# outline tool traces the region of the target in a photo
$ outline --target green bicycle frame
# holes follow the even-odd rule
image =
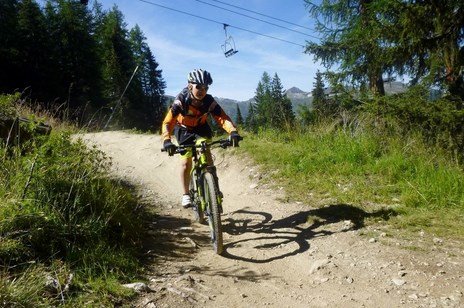
[[[198,192],[198,194],[200,201],[201,210],[204,212],[206,209],[206,203],[203,196],[204,196],[203,187],[202,182],[201,184],[202,177],[208,165],[205,150],[206,152],[206,142],[202,140],[202,146],[200,150],[200,154],[198,156],[198,151],[194,150],[193,157],[193,166],[191,170],[191,176],[194,180],[194,185],[195,185],[194,189]]]

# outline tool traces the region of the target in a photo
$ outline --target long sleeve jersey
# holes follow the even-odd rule
[[[162,133],[164,140],[170,139],[174,128],[176,124],[188,128],[193,128],[207,123],[208,114],[211,114],[220,127],[221,127],[228,133],[230,133],[237,130],[231,119],[224,111],[211,95],[207,94],[203,99],[199,107],[192,106],[193,99],[189,93],[188,88],[184,88],[181,93],[178,94],[164,119],[162,125]]]

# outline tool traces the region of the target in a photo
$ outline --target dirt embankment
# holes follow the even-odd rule
[[[151,222],[146,255],[152,261],[147,265],[151,291],[145,294],[133,305],[139,307],[410,307],[464,307],[464,251],[423,232],[417,235],[417,242],[431,243],[430,249],[416,251],[404,248],[415,244],[389,238],[388,230],[376,230],[363,225],[363,220],[383,213],[367,213],[345,204],[328,203],[322,208],[315,208],[308,204],[286,202],[282,192],[260,184],[258,169],[245,159],[226,151],[215,152],[221,188],[225,196],[223,217],[225,252],[223,256],[214,255],[209,242],[208,227],[194,222],[192,212],[180,208],[179,158],[160,153],[161,140],[158,136],[129,134],[121,132],[105,132],[85,135],[84,139],[96,144],[114,160],[114,175],[136,184],[144,201],[156,211],[156,218]]]

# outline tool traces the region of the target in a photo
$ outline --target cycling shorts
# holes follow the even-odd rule
[[[209,125],[205,124],[206,125],[201,125],[191,129],[178,125],[175,126],[174,130],[174,134],[179,145],[194,144],[192,143],[199,144],[203,141],[211,142],[212,138],[212,131]],[[183,159],[187,159],[192,157],[192,150],[188,149],[185,154],[182,154],[181,157]]]

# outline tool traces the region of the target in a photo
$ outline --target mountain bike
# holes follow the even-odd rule
[[[181,145],[177,147],[176,154],[184,154],[188,149],[192,149],[192,166],[189,187],[189,192],[192,202],[194,213],[196,220],[203,224],[205,223],[205,215],[210,229],[210,235],[214,250],[218,254],[223,253],[223,239],[221,215],[223,211],[222,206],[223,197],[219,190],[218,183],[212,172],[209,169],[207,162],[206,151],[214,146],[220,147],[224,149],[232,145],[228,139],[222,139],[211,142],[202,141],[196,144]]]

